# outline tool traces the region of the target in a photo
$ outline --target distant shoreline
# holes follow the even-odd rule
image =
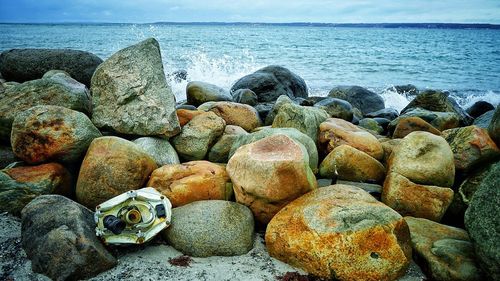
[[[434,29],[500,29],[500,24],[474,23],[325,23],[303,22],[277,23],[244,22],[163,22],[141,23],[117,23],[95,22],[84,22],[38,23],[9,23],[0,23],[0,25],[167,25],[198,26],[280,26],[303,27],[315,27],[366,28],[411,28]]]

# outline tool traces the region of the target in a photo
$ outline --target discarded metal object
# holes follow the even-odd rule
[[[129,191],[104,202],[96,207],[96,211],[94,216],[96,224],[96,235],[100,237],[108,244],[141,244],[147,242],[162,230],[170,225],[171,219],[171,212],[172,206],[169,200],[159,192],[153,188],[148,187],[143,189]]]

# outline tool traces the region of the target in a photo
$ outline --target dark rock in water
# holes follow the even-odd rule
[[[204,103],[214,101],[232,101],[231,95],[225,90],[217,86],[212,84],[199,81],[188,82],[186,89],[187,103],[196,106],[198,106]]]
[[[475,125],[481,128],[488,129],[489,126],[493,118],[493,117],[495,110],[491,110],[479,116],[474,120],[473,125]]]
[[[499,147],[500,145],[500,105],[498,105],[494,113],[491,121],[489,126],[488,127],[488,132],[490,136],[495,142]]]
[[[118,262],[104,247],[95,235],[95,224],[92,211],[65,197],[56,195],[45,195],[35,199],[22,210],[22,246],[32,263],[33,272],[41,273],[55,280],[78,280],[92,277],[115,266]]]
[[[314,106],[323,109],[328,113],[330,117],[344,119],[342,120],[351,121],[353,117],[353,110],[351,104],[347,101],[335,98],[330,98],[328,97],[314,104]]]
[[[493,105],[485,101],[478,101],[468,108],[467,107],[466,111],[471,117],[476,118],[487,112],[491,110],[494,110],[495,108]]]
[[[474,120],[468,115],[466,111],[462,109],[454,99],[450,97],[448,93],[441,91],[431,90],[427,90],[422,92],[417,96],[401,111],[401,115],[402,115],[411,109],[420,108],[432,111],[441,112],[452,112],[458,114],[460,118],[460,125],[465,126],[470,125]]]
[[[271,102],[267,103],[260,103],[254,106],[262,120],[266,120],[267,117],[269,113],[272,109],[274,105],[274,102]]]
[[[256,93],[249,89],[239,89],[232,93],[233,99],[235,102],[240,103],[247,104],[253,106],[257,105],[258,99]]]
[[[381,96],[360,86],[339,86],[334,88],[329,92],[328,97],[336,98],[348,101],[352,106],[357,108],[364,114],[380,110],[385,108],[384,101]]]
[[[381,127],[382,127],[385,132],[387,130],[389,123],[390,125],[390,120],[385,118],[376,117],[371,119],[375,120]]]
[[[231,89],[232,93],[239,89],[249,89],[253,91],[257,94],[259,102],[271,102],[276,100],[280,95],[285,95],[291,98],[298,97],[307,98],[308,95],[307,86],[304,80],[299,76],[287,69],[280,66],[272,65],[263,68],[249,75],[242,77],[235,83]]]
[[[24,82],[41,78],[48,70],[62,70],[68,73],[73,78],[89,87],[92,76],[97,66],[103,62],[102,59],[91,53],[83,51],[66,49],[11,49],[0,54],[0,71],[6,80],[11,81]]]
[[[10,146],[6,146],[0,145],[0,170],[3,169],[13,162],[20,161],[14,154],[11,147]]]
[[[389,90],[391,90],[395,91],[399,94],[405,95],[408,96],[415,96],[419,94],[419,90],[418,89],[415,85],[409,84],[405,85],[397,85],[389,88]]]
[[[30,166],[5,169],[0,171],[0,211],[5,211],[18,215],[26,204],[38,196],[42,195],[55,193],[69,196],[71,193],[71,180],[69,172],[62,166],[56,163],[50,163],[37,166]]]
[[[497,162],[488,173],[478,189],[473,196],[468,209],[465,214],[465,225],[467,230],[474,245],[476,255],[479,264],[490,280],[500,280],[500,251],[498,251],[498,245],[500,245],[500,216],[498,216],[498,207],[500,203],[500,162]]]
[[[159,43],[155,39],[151,38],[121,50],[111,56],[97,68],[92,79],[91,85],[93,108],[92,121],[98,128],[109,129],[119,133],[126,134],[147,136],[156,135],[168,137],[175,135],[181,131],[175,110],[175,97],[166,80],[162,63]]]
[[[385,118],[391,120],[393,120],[399,116],[399,112],[395,109],[391,108],[385,108],[374,112],[372,112],[365,114],[365,117],[372,118]]]
[[[176,82],[186,81],[188,77],[188,72],[185,70],[179,70],[172,72],[170,75],[174,80]]]

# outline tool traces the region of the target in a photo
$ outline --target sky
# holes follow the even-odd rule
[[[335,23],[444,23],[493,23],[500,24],[500,0],[350,0],[214,0],[210,1],[200,0],[152,0],[148,1],[138,0],[0,0],[0,22],[44,23],[71,22],[114,22],[133,23],[172,22],[308,22]]]

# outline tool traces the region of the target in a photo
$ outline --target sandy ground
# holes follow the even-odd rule
[[[305,275],[303,271],[296,269],[269,256],[264,245],[262,234],[257,234],[255,239],[254,248],[248,253],[242,256],[224,257],[193,258],[188,266],[180,266],[172,265],[169,260],[183,255],[170,246],[164,244],[158,239],[146,245],[129,247],[113,248],[112,253],[118,258],[118,266],[91,279],[96,281],[113,280],[180,280],[249,280],[275,280],[280,280],[288,272],[295,272]],[[20,238],[20,219],[4,213],[0,217],[0,280],[50,280],[46,277],[32,272],[30,263],[21,247]],[[402,281],[417,281],[426,279],[416,264],[412,264],[405,277],[401,278]]]

